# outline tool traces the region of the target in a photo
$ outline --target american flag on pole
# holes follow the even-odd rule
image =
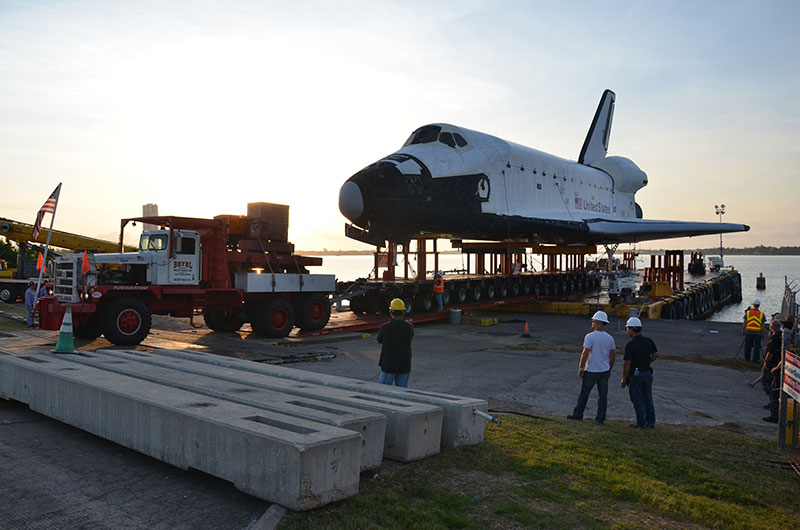
[[[37,214],[36,220],[33,226],[32,235],[33,241],[38,240],[42,221],[45,213],[49,213],[54,214],[60,191],[61,184],[59,184],[46,201]]]

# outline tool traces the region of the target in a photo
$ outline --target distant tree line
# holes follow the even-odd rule
[[[754,247],[736,248],[727,248],[723,247],[723,251],[725,255],[780,255],[784,256],[789,255],[800,255],[800,246],[783,246],[779,247],[759,245]],[[700,250],[707,255],[719,255],[719,247]]]

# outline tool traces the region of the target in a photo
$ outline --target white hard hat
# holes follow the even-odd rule
[[[596,311],[592,317],[592,321],[597,321],[608,324],[609,320],[607,314],[603,311]]]
[[[626,327],[637,327],[641,328],[642,324],[640,319],[636,317],[631,317],[627,320],[626,325]]]
[[[760,306],[760,301],[761,300],[755,299],[752,304],[758,306]]]

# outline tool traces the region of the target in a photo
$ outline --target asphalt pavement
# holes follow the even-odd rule
[[[0,506],[0,529],[103,528],[138,529],[261,529],[268,503],[237,491],[231,484],[196,471],[178,469],[33,412],[23,405],[0,401]],[[416,325],[411,387],[489,400],[491,409],[564,417],[574,407],[580,383],[577,367],[581,343],[590,326],[588,317],[497,313],[501,324],[483,327],[442,323]],[[741,359],[741,324],[699,321],[644,321],[644,334],[654,339],[663,357],[654,363],[654,399],[658,424],[737,425],[755,436],[775,438],[777,426],[763,422],[765,397],[763,391],[745,384],[759,375],[757,369],[742,362],[726,368],[690,361],[694,358],[725,360]],[[292,362],[291,367],[367,380],[377,380],[379,348],[373,335],[352,334],[304,340],[272,341],[258,338],[245,331],[235,334],[217,334],[191,328],[184,319],[154,318],[156,330],[141,349],[157,353],[158,348],[185,348],[274,362]],[[25,331],[0,332],[0,353],[17,355],[47,350],[56,343],[57,332]],[[620,353],[612,373],[607,421],[632,422],[635,415],[626,390],[619,387],[623,360]],[[627,340],[623,319],[612,318],[609,328],[621,352]],[[111,346],[101,338],[91,343],[76,341],[77,347],[87,350]],[[585,417],[591,421],[596,407],[596,392],[590,399]],[[530,338],[521,337],[525,321],[529,322]],[[584,420],[587,429],[604,428]]]

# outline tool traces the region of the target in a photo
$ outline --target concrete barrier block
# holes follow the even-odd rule
[[[183,358],[149,354],[141,352],[112,350],[100,350],[109,355],[118,357],[138,355],[144,362],[196,374],[212,376],[219,379],[327,402],[383,414],[387,419],[386,432],[383,453],[385,458],[407,462],[438,454],[440,449],[443,412],[438,406],[405,400],[393,396],[372,394],[301,381],[297,381],[273,376],[263,371],[250,371]],[[259,367],[257,363],[242,361]]]
[[[488,402],[484,400],[414,389],[409,389],[337,376],[317,373],[283,366],[275,366],[199,352],[180,350],[159,350],[155,352],[160,355],[192,360],[296,381],[317,384],[329,387],[360,392],[438,406],[443,410],[444,414],[442,425],[441,444],[447,447],[457,447],[481,443],[484,439],[486,420],[475,414],[474,410],[487,412]]]
[[[361,445],[360,436],[351,431],[205,396],[65,361],[51,355],[23,355],[19,356],[0,356],[0,397],[14,399],[27,404],[33,410],[184,469],[193,468],[232,482],[242,491],[294,510],[312,509],[353,495],[358,491]]]
[[[387,420],[383,414],[338,404],[333,404],[312,398],[285,393],[217,377],[218,374],[208,375],[188,372],[174,367],[159,366],[144,361],[152,355],[136,351],[110,353],[102,351],[59,357],[66,361],[93,367],[160,384],[228,401],[339,427],[360,433],[362,438],[361,471],[379,467],[382,460]]]

